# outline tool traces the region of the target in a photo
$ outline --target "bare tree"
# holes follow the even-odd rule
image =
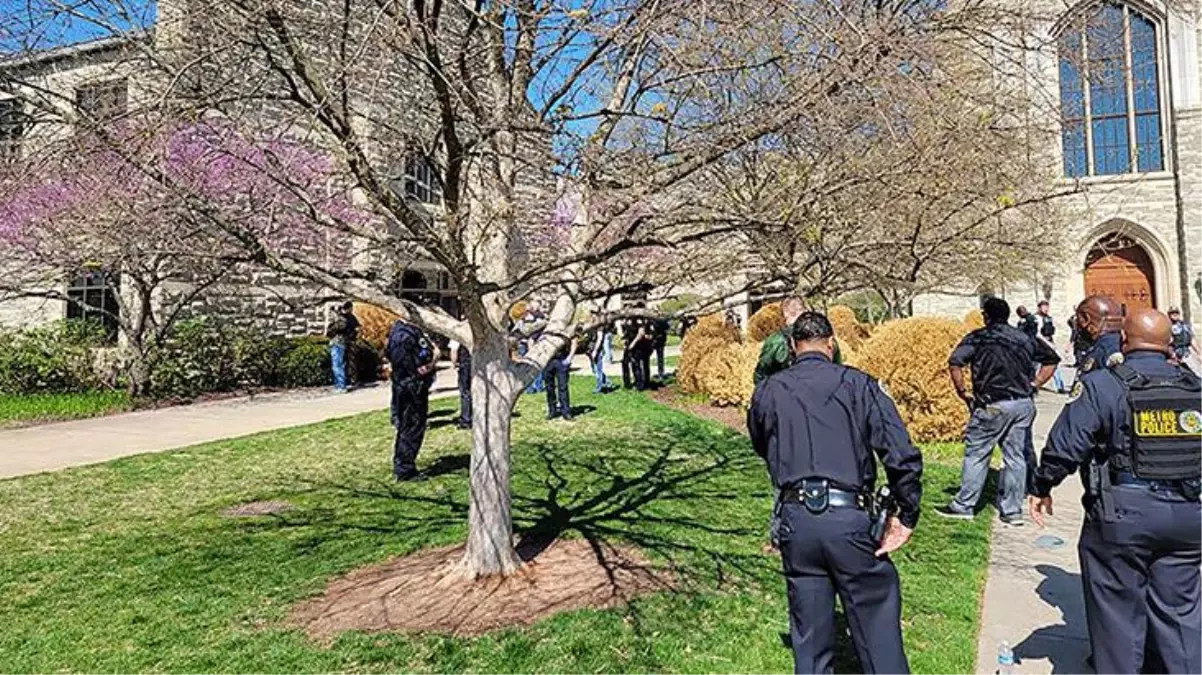
[[[508,573],[518,568],[510,514],[510,412],[525,384],[568,339],[579,303],[625,290],[707,285],[721,295],[783,279],[822,289],[863,286],[869,239],[894,247],[900,233],[881,218],[862,223],[860,198],[878,206],[892,189],[916,192],[918,168],[893,174],[902,163],[932,161],[907,134],[891,99],[912,100],[934,88],[915,77],[904,93],[897,74],[936,63],[931,41],[974,22],[969,6],[943,7],[921,1],[705,2],[690,0],[590,0],[572,4],[541,0],[350,0],[334,3],[263,0],[162,0],[152,39],[132,39],[147,92],[140,104],[164,126],[191,125],[201,148],[192,165],[169,168],[139,160],[104,126],[95,133],[175,200],[176,208],[257,263],[397,311],[405,319],[471,346],[475,403],[468,543],[460,572],[469,577]],[[443,266],[458,288],[465,319],[400,299],[390,272],[418,258]],[[111,36],[129,35],[139,10],[119,0],[101,3],[43,0],[33,3]],[[511,304],[535,294],[552,300],[544,337],[521,359],[510,354],[506,317]],[[263,190],[236,189],[243,179],[213,185],[194,176],[216,161],[271,187],[270,208],[255,208]],[[5,87],[25,97],[48,89],[10,74]],[[956,240],[951,225],[921,242],[924,249],[942,250],[938,238]],[[881,259],[881,278],[905,272],[903,260]],[[300,153],[322,179],[290,170]],[[36,41],[37,31],[16,20],[7,31]],[[329,241],[344,242],[343,255],[329,256]]]

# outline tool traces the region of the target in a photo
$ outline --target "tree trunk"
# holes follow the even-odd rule
[[[133,399],[150,395],[151,383],[151,365],[143,349],[138,345],[131,343],[126,349],[129,362],[127,374],[128,378],[127,391]]]
[[[514,547],[511,512],[510,473],[510,439],[512,410],[522,384],[511,369],[507,341],[504,335],[494,330],[485,335],[476,330],[472,355],[472,447],[470,464],[469,531],[466,551],[459,570],[467,578],[510,574],[522,565]]]

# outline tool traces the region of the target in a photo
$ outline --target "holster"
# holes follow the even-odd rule
[[[1117,519],[1111,491],[1112,487],[1109,468],[1106,463],[1090,462],[1089,467],[1089,495],[1093,498],[1100,508],[1103,522],[1114,523]]]
[[[807,479],[802,482],[802,501],[807,510],[814,514],[820,514],[826,511],[829,507],[829,480],[825,479]]]

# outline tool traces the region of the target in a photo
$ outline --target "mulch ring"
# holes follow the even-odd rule
[[[228,508],[221,513],[227,517],[249,517],[279,514],[290,510],[295,507],[289,502],[280,500],[265,500],[242,503]]]
[[[451,569],[463,557],[463,545],[433,549],[357,570],[328,584],[323,595],[300,603],[291,613],[288,623],[303,628],[311,638],[326,640],[343,631],[424,633],[428,631],[470,637],[509,626],[527,625],[554,614],[584,608],[610,608],[626,604],[636,596],[673,588],[672,574],[651,567],[635,549],[582,540],[556,540],[543,550],[518,552],[528,562],[513,576],[466,580]]]
[[[663,388],[648,391],[651,398],[661,404],[693,415],[697,417],[714,421],[742,434],[747,434],[746,421],[746,411],[738,407],[718,407],[705,403],[699,403],[680,397],[674,388]]]

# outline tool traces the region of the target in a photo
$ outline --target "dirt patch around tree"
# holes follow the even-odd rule
[[[742,434],[747,434],[746,421],[746,411],[738,407],[717,407],[705,402],[699,402],[682,397],[674,388],[662,388],[648,392],[651,398],[661,404],[693,415],[697,417],[714,421]]]
[[[518,547],[525,564],[519,572],[508,577],[466,581],[451,572],[464,553],[462,546],[433,549],[355,571],[330,583],[322,595],[299,604],[292,612],[288,622],[304,629],[309,636],[322,641],[344,631],[425,633],[429,631],[470,637],[505,627],[530,624],[557,613],[585,608],[611,608],[625,604],[637,596],[673,588],[671,573],[653,568],[633,549],[583,540],[557,540],[545,547]]]

